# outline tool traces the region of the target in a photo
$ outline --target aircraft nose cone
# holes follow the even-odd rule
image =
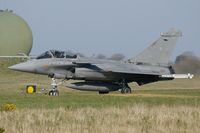
[[[14,65],[10,67],[9,68],[9,69],[18,71],[27,72],[35,72],[35,70],[31,64],[27,63],[21,63],[19,64]]]

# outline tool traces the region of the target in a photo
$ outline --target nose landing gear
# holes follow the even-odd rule
[[[52,78],[52,81],[49,93],[48,92],[49,96],[59,96],[59,91],[57,89],[58,85],[59,85],[56,81],[56,79]]]

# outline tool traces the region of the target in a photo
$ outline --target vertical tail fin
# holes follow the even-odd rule
[[[169,61],[172,53],[174,49],[177,42],[178,38],[182,36],[182,35],[181,31],[176,31],[178,30],[171,29],[170,31],[163,33],[161,33],[161,37],[146,49],[134,58],[130,60],[133,62],[145,63],[152,64],[165,65],[169,64]]]

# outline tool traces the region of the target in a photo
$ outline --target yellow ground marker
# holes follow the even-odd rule
[[[26,90],[28,94],[32,94],[36,92],[36,86],[34,85],[28,85],[26,89]]]

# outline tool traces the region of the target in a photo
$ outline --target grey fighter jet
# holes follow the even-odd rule
[[[49,95],[58,95],[58,91],[57,88],[58,84],[56,79],[71,80],[69,79],[78,80],[82,81],[69,84],[65,84],[65,86],[74,89],[88,91],[97,91],[101,94],[119,90],[123,93],[131,93],[131,89],[127,84],[131,82],[135,82],[139,85],[142,85],[159,81],[169,80],[173,80],[175,78],[191,78],[194,76],[189,74],[185,74],[179,75],[175,73],[172,67],[169,62],[172,53],[176,43],[178,39],[183,34],[179,31],[175,30],[171,30],[161,34],[160,38],[151,45],[137,56],[133,58],[126,61],[117,61],[101,59],[87,58],[80,57],[77,55],[69,53],[63,51],[51,50],[46,52],[34,59],[29,60],[26,62],[22,63],[9,67],[10,69],[25,72],[47,75],[52,78],[52,82],[50,92],[49,90]]]

